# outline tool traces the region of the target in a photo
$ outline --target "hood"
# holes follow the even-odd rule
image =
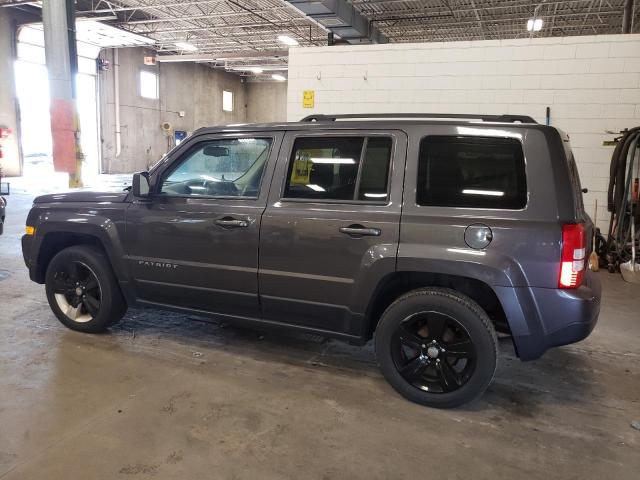
[[[34,199],[34,203],[51,203],[68,202],[91,203],[120,203],[124,202],[129,192],[128,191],[116,192],[106,192],[82,191],[48,194],[39,196]]]

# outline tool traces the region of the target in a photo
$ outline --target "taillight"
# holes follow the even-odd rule
[[[580,286],[582,282],[585,270],[586,245],[584,224],[566,224],[562,226],[562,242],[561,265],[558,286],[560,288],[576,288]]]

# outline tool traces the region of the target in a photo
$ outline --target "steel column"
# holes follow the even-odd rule
[[[634,4],[634,0],[625,0],[623,12],[623,16],[622,31],[623,34],[627,34],[631,33],[632,28],[632,24]]]
[[[73,0],[48,0],[43,3],[43,20],[45,43],[45,53],[49,79],[51,128],[53,147],[53,161],[55,171],[69,173],[69,187],[75,187],[81,186],[81,178],[82,154],[80,146],[80,133],[76,103],[75,79],[78,70],[75,34],[75,9]]]

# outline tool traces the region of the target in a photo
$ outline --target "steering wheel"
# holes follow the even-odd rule
[[[221,180],[222,181],[215,181],[205,180],[203,184],[207,195],[216,196],[220,195],[225,196],[238,196],[238,190],[233,182]]]

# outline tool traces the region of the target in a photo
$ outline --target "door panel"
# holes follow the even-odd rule
[[[360,336],[362,328],[362,320],[371,292],[383,276],[394,271],[398,245],[404,163],[406,154],[406,135],[401,132],[352,131],[342,134],[331,132],[315,132],[311,135],[292,132],[286,135],[276,169],[267,208],[263,215],[261,231],[259,281],[263,316],[268,320],[302,325],[306,327]],[[394,139],[391,151],[390,196],[387,201],[335,200],[329,198],[305,199],[297,189],[296,198],[282,198],[287,179],[300,173],[289,170],[291,154],[297,138],[339,136],[386,136]],[[318,191],[319,184],[313,178],[321,178],[323,173],[306,173],[310,188],[326,197],[329,187]],[[328,163],[328,159],[314,158],[314,163]],[[336,188],[337,195],[344,195],[344,188]],[[345,164],[348,158],[333,158]],[[373,183],[373,175],[367,174],[369,178],[365,182]],[[363,182],[361,173],[356,181]]]
[[[149,199],[135,200],[127,211],[127,236],[128,260],[138,297],[144,302],[183,307],[223,314],[256,317],[260,316],[257,275],[260,220],[265,207],[276,154],[283,135],[278,134],[273,137],[270,150],[262,175],[257,198],[214,198],[203,195],[164,195],[156,192]],[[196,187],[193,178],[188,178],[183,182],[175,182],[170,186],[171,191],[184,192]],[[186,169],[174,169],[176,173],[172,178],[190,176]],[[228,190],[232,187],[221,187],[217,178],[215,190]],[[217,137],[206,137],[194,141],[210,141]],[[215,155],[225,151],[216,146]],[[162,179],[170,173],[157,174]],[[172,162],[168,162],[168,171],[172,169]]]

